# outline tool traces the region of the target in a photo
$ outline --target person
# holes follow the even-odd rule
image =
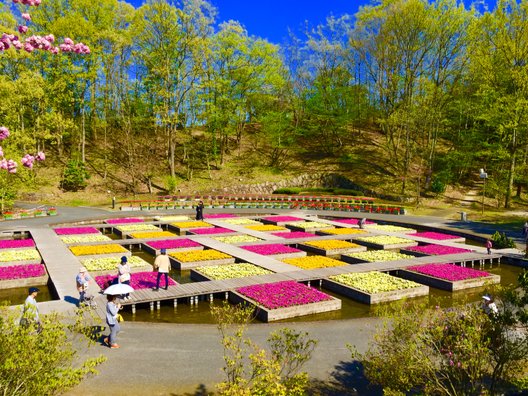
[[[89,285],[92,280],[91,276],[88,273],[85,267],[80,267],[79,273],[76,277],[76,285],[79,292],[79,304],[86,303],[92,306],[92,302],[95,296],[90,295],[88,291]]]
[[[366,218],[362,218],[359,222],[358,225],[359,223],[359,228],[362,229],[364,229],[366,222]]]
[[[487,254],[491,254],[492,243],[490,239],[488,239],[486,240],[486,244],[485,246],[487,250]]]
[[[118,283],[122,283],[125,284],[130,285],[130,281],[131,277],[130,272],[130,267],[128,263],[128,259],[126,256],[122,256],[121,259],[120,263],[118,266]],[[130,299],[129,293],[122,295],[122,299],[125,301]]]
[[[42,326],[40,320],[39,312],[36,300],[36,298],[40,289],[31,286],[28,290],[28,296],[24,303],[22,317],[20,321],[20,325],[28,328],[31,324],[35,324],[37,333],[40,334],[42,331]]]
[[[204,206],[203,201],[200,200],[197,206],[196,207],[196,220],[203,220],[203,212]]]
[[[524,224],[523,228],[522,233],[523,236],[528,239],[528,222],[527,220]]]
[[[490,315],[490,314],[494,315],[498,314],[498,308],[494,301],[492,297],[487,295],[485,295],[481,298],[483,298],[483,309],[486,314]]]
[[[119,346],[116,341],[117,341],[117,333],[121,332],[121,327],[119,324],[118,315],[119,317],[119,311],[122,307],[117,301],[117,297],[109,295],[105,297],[107,298],[106,308],[106,323],[110,329],[110,334],[104,338],[104,342],[111,348],[114,349],[119,348]]]
[[[157,256],[154,263],[154,271],[158,270],[157,278],[156,287],[152,289],[157,292],[159,289],[160,281],[162,274],[164,274],[165,282],[165,291],[168,287],[168,274],[171,266],[169,258],[166,254],[166,249],[160,249],[160,255]]]

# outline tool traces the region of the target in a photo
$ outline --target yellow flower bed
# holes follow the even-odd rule
[[[306,221],[299,221],[295,222],[290,222],[286,224],[289,225],[304,229],[304,230],[317,229],[334,228],[332,225],[320,222]]]
[[[213,260],[228,259],[233,257],[222,252],[212,249],[208,250],[195,250],[180,252],[173,252],[168,255],[174,258],[180,262],[189,262],[204,261]]]
[[[214,227],[211,224],[203,221],[180,221],[182,222],[177,222],[171,223],[172,226],[180,228],[195,228]]]
[[[0,262],[10,262],[34,260],[36,264],[41,262],[41,257],[38,251],[32,247],[28,249],[17,249],[19,250],[11,249],[3,249],[0,252]]]
[[[358,237],[357,240],[382,245],[399,244],[413,242],[409,239],[392,236],[389,236],[379,235],[381,236],[363,237]]]
[[[315,247],[320,249],[329,250],[335,249],[354,248],[360,247],[359,245],[345,241],[339,240],[319,240],[317,241],[309,241],[303,242],[304,244]]]
[[[279,226],[273,225],[252,225],[245,227],[245,228],[256,231],[260,231],[264,232],[271,231],[282,231],[287,230],[287,228]]]
[[[157,232],[141,232],[131,233],[130,235],[132,238],[139,239],[157,238],[164,237],[176,237],[177,235],[167,231],[159,231]]]
[[[85,235],[76,235],[66,236],[60,237],[63,243],[68,244],[78,243],[95,242],[106,241],[110,241],[112,240],[108,236],[95,234],[87,234]]]
[[[281,260],[288,264],[293,265],[300,268],[309,270],[310,269],[314,269],[332,267],[347,265],[347,263],[337,260],[323,256],[308,256],[304,257],[296,258],[292,258]]]
[[[115,227],[118,230],[125,233],[138,231],[159,230],[159,228],[154,225],[150,224],[134,224],[130,225],[123,225]]]
[[[263,224],[259,222],[251,219],[243,218],[234,218],[230,219],[222,220],[229,224],[236,225],[254,225]]]
[[[214,239],[227,244],[232,244],[250,242],[254,242],[261,241],[261,239],[248,235],[234,235],[232,236],[216,237],[212,238]]]
[[[77,246],[69,247],[73,254],[77,256],[88,255],[107,254],[116,253],[125,253],[129,251],[120,245],[116,244],[108,244],[106,245],[95,245]]]
[[[366,231],[352,228],[334,228],[332,229],[326,229],[322,231],[326,234],[337,235],[361,234],[364,233]]]
[[[403,233],[416,232],[416,230],[409,228],[400,226],[388,225],[366,224],[366,228],[379,231],[390,232],[399,232]]]
[[[382,250],[374,250],[370,251],[360,252],[350,254],[350,256],[356,258],[369,262],[384,262],[389,261],[409,259],[413,258],[413,256],[404,254],[397,252]]]
[[[374,272],[360,273],[354,273],[331,276],[329,279],[337,282],[363,291],[372,294],[420,287],[421,285],[417,283],[392,276],[381,272],[373,271]]]
[[[189,220],[189,217],[188,216],[180,215],[176,215],[174,216],[162,216],[156,217],[157,220],[167,222],[172,222],[185,221]]]
[[[238,278],[260,275],[268,274],[272,274],[273,272],[249,263],[242,263],[238,264],[234,264],[214,266],[200,267],[196,269],[209,278],[216,280],[220,280]]]

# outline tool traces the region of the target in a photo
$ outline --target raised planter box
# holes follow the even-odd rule
[[[500,283],[500,276],[498,275],[490,274],[490,276],[484,277],[474,278],[456,281],[451,281],[408,270],[398,270],[397,275],[403,278],[427,285],[436,288],[449,291],[453,291],[484,286],[490,284],[495,284]]]
[[[202,250],[205,248],[201,245],[193,247],[171,248],[167,248],[165,249],[167,253],[167,254],[173,252],[178,252],[196,250]],[[158,249],[154,248],[147,244],[141,244],[141,248],[142,250],[155,256],[161,254],[161,249]]]
[[[186,270],[204,266],[206,266],[232,264],[235,262],[235,257],[222,259],[213,260],[209,260],[189,262],[181,262],[173,257],[169,256],[171,263],[173,268],[181,270]]]
[[[321,255],[325,256],[332,255],[339,255],[356,252],[366,251],[368,249],[364,246],[361,246],[353,248],[326,249],[318,248],[310,245],[304,244],[298,244],[299,248]]]
[[[270,257],[279,260],[290,258],[293,258],[304,257],[308,254],[306,252],[302,251],[298,252],[286,253],[281,254],[269,255],[265,255],[265,257]]]
[[[46,285],[49,279],[49,275],[48,274],[38,277],[25,278],[5,280],[0,280],[0,289],[4,289],[17,288],[33,286]]]
[[[10,266],[17,265],[23,265],[40,263],[42,262],[42,258],[38,259],[26,260],[17,261],[1,262],[0,263],[0,267]]]
[[[334,228],[334,226],[329,224],[328,226],[315,227],[311,228],[306,228],[300,227],[293,225],[289,224],[285,224],[285,226],[291,230],[295,231],[312,232],[320,231],[325,229]]]
[[[384,292],[371,294],[357,289],[331,280],[323,279],[323,287],[338,294],[342,295],[366,304],[376,304],[386,302],[399,300],[405,298],[410,298],[428,295],[429,291],[429,286],[422,286],[410,289],[406,289]]]
[[[128,250],[125,252],[121,252],[102,254],[88,255],[84,255],[74,256],[80,260],[89,259],[93,259],[111,257],[115,257],[118,259],[117,262],[118,263],[120,257],[125,256],[129,257],[132,256],[132,252]],[[117,263],[116,266],[117,268]]]
[[[388,250],[389,249],[399,249],[411,246],[417,246],[419,242],[409,240],[409,242],[392,244],[381,244],[364,241],[355,238],[352,239],[353,242],[364,246],[369,247],[376,249]]]
[[[92,277],[104,275],[116,275],[117,277],[117,267],[119,260],[117,260],[116,263],[116,269],[110,270],[93,271],[89,271],[89,273]],[[152,265],[148,265],[148,266],[135,267],[131,267],[130,269],[130,273],[153,271],[153,267]]]
[[[229,294],[229,301],[236,304],[241,303],[249,303],[255,306],[256,317],[263,322],[270,322],[279,320],[320,313],[338,310],[341,309],[342,301],[334,297],[330,300],[307,304],[283,308],[272,309],[268,309],[257,303],[253,300],[236,292],[230,291]]]

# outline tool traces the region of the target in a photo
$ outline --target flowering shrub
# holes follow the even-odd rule
[[[391,251],[379,250],[375,250],[371,251],[359,252],[349,254],[348,256],[352,257],[369,262],[381,262],[399,260],[414,258],[413,256]]]
[[[245,228],[256,231],[266,232],[275,231],[281,231],[286,230],[286,228],[281,226],[271,225],[252,225],[250,226],[246,226]]]
[[[144,220],[140,218],[116,218],[114,219],[110,219],[106,220],[106,223],[109,224],[125,224],[136,223],[140,223],[144,222]]]
[[[321,249],[327,250],[338,249],[352,248],[356,248],[360,247],[359,245],[345,241],[339,240],[319,240],[315,241],[310,241],[304,242],[304,244],[315,247]]]
[[[236,215],[227,213],[221,214],[223,213],[218,213],[216,214],[206,214],[205,213],[204,218],[211,219],[217,219],[228,218],[232,218],[236,217]]]
[[[417,232],[419,233],[409,234],[418,237],[426,238],[430,239],[439,240],[444,240],[455,239],[460,238],[460,237],[453,235],[443,233],[433,232]]]
[[[320,222],[306,221],[301,221],[297,222],[290,222],[286,224],[292,226],[306,230],[312,229],[316,229],[333,228],[333,226],[332,225]]]
[[[327,257],[323,256],[305,256],[307,257],[293,258],[283,259],[282,261],[286,263],[300,268],[309,270],[312,269],[324,268],[341,266],[348,265],[347,263]]]
[[[287,246],[279,244],[267,244],[265,245],[253,245],[241,246],[241,248],[258,254],[265,255],[272,255],[292,253],[297,253],[302,251],[297,249]]]
[[[212,260],[231,259],[232,256],[222,252],[212,249],[208,250],[195,250],[179,252],[173,252],[168,255],[174,258],[180,262],[186,262],[207,261]]]
[[[93,258],[81,260],[82,265],[89,271],[104,271],[117,269],[117,267],[120,262],[120,257],[105,257],[103,258]],[[128,257],[128,263],[131,268],[147,266],[150,266],[150,264],[141,258],[136,256]]]
[[[358,225],[360,219],[351,218],[349,219],[335,219],[332,221],[343,223],[345,224]],[[375,222],[368,220],[366,220],[365,224],[376,224]]]
[[[269,274],[273,273],[273,272],[252,264],[246,263],[242,263],[238,264],[234,264],[214,266],[210,266],[200,267],[196,269],[209,278],[216,280],[221,280],[261,275]]]
[[[382,245],[400,244],[412,242],[414,241],[404,238],[403,238],[392,236],[388,236],[378,235],[380,236],[364,237],[359,237],[355,239],[361,241],[362,241],[370,243]]]
[[[264,220],[275,222],[292,222],[303,221],[303,219],[297,217],[291,216],[267,216],[269,217],[264,217],[263,220]]]
[[[439,245],[433,244],[428,244],[428,245],[409,247],[406,250],[419,252],[424,253],[430,255],[436,255],[455,254],[460,253],[471,252],[472,250],[462,248],[446,246]]]
[[[460,267],[450,263],[446,264],[430,264],[408,267],[408,270],[451,281],[455,281],[491,276],[487,272],[465,267]]]
[[[198,228],[211,227],[215,227],[211,224],[203,221],[185,221],[181,222],[177,222],[171,223],[172,226],[180,228]]]
[[[155,249],[176,249],[181,248],[198,247],[202,246],[200,244],[192,240],[188,239],[176,239],[172,240],[166,240],[150,241],[145,243]]]
[[[176,237],[177,235],[167,231],[157,231],[155,232],[139,232],[131,233],[130,235],[132,238],[139,239],[160,238],[163,237]]]
[[[231,218],[233,219],[229,219],[225,220],[226,223],[234,225],[255,225],[262,224],[259,222],[251,219],[243,218]]]
[[[116,244],[108,244],[106,245],[95,245],[79,246],[75,246],[69,247],[73,254],[77,256],[86,255],[109,254],[114,253],[125,253],[129,251],[120,245]]]
[[[405,227],[390,225],[382,225],[374,224],[372,225],[368,225],[367,229],[369,229],[386,232],[400,232],[398,233],[414,232],[415,230]]]
[[[322,231],[326,234],[337,235],[338,235],[361,234],[366,232],[364,230],[349,228],[334,228],[330,229],[326,229]]]
[[[188,216],[180,215],[176,215],[172,216],[164,216],[156,217],[157,220],[165,222],[171,222],[184,221],[188,221],[189,219],[189,217]]]
[[[235,235],[231,236],[227,236],[217,237],[212,238],[214,239],[227,244],[234,244],[248,242],[254,242],[261,241],[261,239],[248,235]]]
[[[26,261],[31,260],[36,262],[40,262],[41,258],[39,252],[35,249],[20,249],[16,250],[6,250],[0,251],[0,262],[7,262]]]
[[[105,241],[112,241],[110,240],[112,239],[107,236],[103,235],[92,234],[94,235],[88,234],[87,235],[69,236],[63,236],[59,239],[61,239],[63,243],[67,244],[78,243],[92,242]]]
[[[200,235],[219,234],[227,233],[231,233],[235,232],[235,231],[221,227],[210,227],[208,228],[200,228],[194,229],[193,228],[192,233]]]
[[[67,227],[65,228],[55,228],[54,230],[57,235],[69,235],[88,234],[100,234],[99,230],[93,227]]]
[[[156,286],[157,273],[149,271],[150,272],[143,272],[131,273],[130,286],[135,289],[141,289],[152,288]],[[117,280],[117,276],[113,275],[103,275],[95,277],[95,282],[104,290],[111,284]],[[169,276],[168,281],[169,286],[173,286],[178,284]]]
[[[296,231],[292,232],[275,232],[271,234],[273,235],[287,239],[304,238],[314,237],[318,236],[312,233],[311,233],[299,231]]]
[[[150,224],[134,224],[132,225],[125,225],[117,226],[116,229],[124,233],[140,231],[158,231],[161,229],[160,228],[154,225]]]
[[[362,273],[353,273],[330,276],[329,279],[347,286],[372,294],[420,287],[421,285],[417,283],[399,278],[381,272],[373,271],[372,272]]]
[[[0,240],[0,249],[19,248],[28,248],[35,247],[35,242],[31,239],[24,239],[20,240]]]
[[[0,267],[0,280],[22,279],[38,277],[42,276],[46,274],[45,266],[42,264],[29,264],[25,265],[19,265]]]
[[[263,306],[268,309],[275,309],[301,305],[331,300],[332,297],[315,289],[293,281],[282,282],[254,285],[236,289],[237,292],[253,300],[258,304]]]

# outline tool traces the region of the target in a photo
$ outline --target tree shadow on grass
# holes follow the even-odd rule
[[[348,362],[341,362],[337,365],[329,380],[325,381],[320,381],[316,380],[311,382],[310,390],[309,394],[320,396],[368,396],[379,396],[383,395],[382,388],[379,386],[371,384],[365,376],[362,364],[357,361],[352,361]]]

